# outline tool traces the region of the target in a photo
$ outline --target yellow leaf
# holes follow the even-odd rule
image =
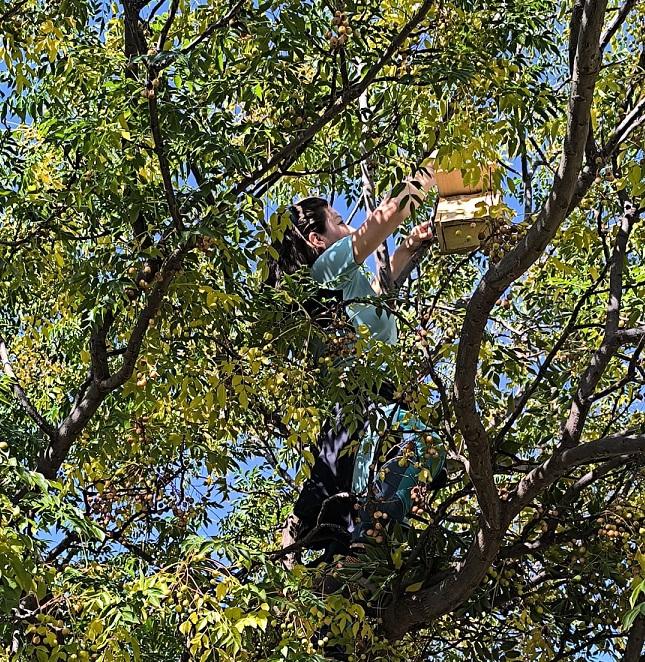
[[[423,582],[417,582],[406,587],[405,592],[416,592],[420,590],[423,584]]]
[[[216,596],[218,600],[222,600],[226,595],[228,591],[228,587],[227,587],[226,583],[222,582],[217,585],[216,590]]]
[[[220,383],[217,388],[217,401],[220,406],[221,407],[225,406],[227,397],[225,385],[222,383]]]
[[[88,625],[87,638],[93,640],[97,638],[103,631],[104,627],[103,623],[101,619],[95,619]]]

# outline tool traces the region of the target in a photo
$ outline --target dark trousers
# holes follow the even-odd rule
[[[352,486],[352,479],[358,441],[366,431],[368,422],[364,407],[360,412],[358,428],[350,434],[345,422],[341,406],[336,403],[332,415],[323,425],[318,440],[318,453],[311,471],[311,476],[304,484],[294,507],[294,514],[302,521],[301,538],[319,524],[332,524],[335,528],[322,532],[311,545],[312,549],[328,548],[331,541],[341,554],[343,547],[348,546],[354,528],[353,515],[353,507],[355,500],[349,496]],[[352,448],[352,442],[356,442]]]
[[[354,431],[350,433],[346,424],[341,406],[336,404],[331,415],[324,424],[318,437],[317,454],[310,478],[305,482],[293,510],[294,514],[301,520],[302,528],[298,538],[306,536],[311,530],[322,524],[334,525],[328,528],[320,527],[319,532],[307,547],[326,550],[325,558],[335,554],[347,553],[351,541],[356,528],[354,518],[362,513],[353,509],[358,500],[352,493],[352,481],[359,442],[368,430],[369,424],[368,413],[374,403],[356,403],[353,413],[358,422]],[[378,493],[383,492],[379,498],[391,497],[401,489],[402,481],[406,479],[405,498],[401,498],[403,508],[409,505],[409,491],[420,470],[411,466],[402,471],[395,466],[398,460],[404,453],[404,447],[409,447],[410,443],[403,440],[403,429],[400,433],[403,443],[396,444],[387,454],[386,466],[391,468],[387,478],[377,481]],[[439,489],[445,482],[444,456],[442,450],[441,459],[430,460],[427,466],[432,469],[432,481],[429,486],[433,490]],[[391,385],[385,383],[379,394],[392,403]],[[408,474],[413,475],[414,480],[409,478]]]

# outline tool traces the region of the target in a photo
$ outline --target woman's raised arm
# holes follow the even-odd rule
[[[389,195],[381,203],[366,219],[362,225],[352,234],[352,241],[354,257],[357,264],[363,263],[392,232],[411,214],[411,204],[419,205],[414,199],[413,195],[423,200],[429,191],[436,183],[432,167],[426,161],[415,174],[405,179],[402,191],[395,196]],[[401,204],[406,197],[405,204]]]

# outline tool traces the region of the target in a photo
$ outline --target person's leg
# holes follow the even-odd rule
[[[356,449],[351,446],[363,434],[366,424],[360,420],[357,430],[350,433],[347,426],[341,405],[336,403],[331,417],[323,426],[318,439],[318,453],[309,479],[304,483],[292,513],[296,516],[297,539],[302,539],[319,524],[331,525],[328,530],[323,530],[308,547],[314,549],[342,550],[346,549],[354,526],[351,491],[351,485]],[[291,540],[283,538],[283,545]]]
[[[367,495],[370,475],[375,461],[375,454],[379,445],[379,440],[386,430],[391,429],[393,421],[396,421],[397,413],[397,405],[392,403],[380,409],[373,405],[373,410],[376,417],[376,423],[364,434],[358,447],[354,464],[352,483],[352,492],[359,497]]]
[[[411,495],[412,489],[418,484],[421,471],[426,472],[424,482],[431,483],[442,471],[445,460],[445,453],[438,438],[430,432],[421,421],[401,411],[396,419],[402,430],[402,441],[387,453],[389,458],[379,469],[373,485],[374,498],[365,502],[359,512],[360,522],[353,538],[355,542],[361,540],[370,530],[378,541],[379,514],[385,514],[384,521],[403,521],[411,508],[412,500]]]
[[[400,446],[401,451],[396,458],[396,465],[392,460],[389,464],[390,479],[385,478],[397,498],[401,500],[406,513],[410,511],[412,490],[419,482],[419,478],[423,472],[423,482],[427,484],[432,483],[442,470],[445,463],[445,453],[441,441],[437,435],[428,430],[423,422],[405,412],[400,412],[400,420],[403,430],[403,442]]]

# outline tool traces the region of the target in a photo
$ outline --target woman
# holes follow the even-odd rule
[[[361,226],[354,230],[344,223],[342,218],[323,198],[307,198],[290,207],[291,224],[276,247],[280,258],[271,267],[269,282],[278,286],[283,273],[293,273],[308,266],[312,277],[320,286],[347,302],[347,314],[354,327],[365,325],[373,338],[392,344],[397,342],[396,318],[380,307],[366,303],[351,303],[351,300],[375,297],[379,292],[378,281],[370,282],[359,267],[411,213],[411,206],[424,199],[431,187],[436,185],[433,171],[426,166],[404,181],[397,195],[390,195],[369,215]],[[373,517],[375,512],[400,522],[406,515],[410,506],[410,493],[420,469],[413,462],[400,471],[402,451],[383,468],[391,474],[384,480],[377,481],[375,487],[376,500],[362,501],[352,513],[354,502],[351,496],[357,485],[365,488],[373,448],[363,443],[356,459],[356,452],[346,452],[357,445],[367,430],[367,417],[362,409],[364,424],[351,435],[344,423],[341,408],[337,403],[332,419],[326,422],[320,434],[318,453],[310,478],[304,485],[283,532],[283,547],[303,537],[320,523],[335,525],[327,529],[335,532],[307,542],[310,548],[326,547],[325,561],[337,553],[346,553],[350,540],[361,543],[367,534],[377,538]],[[415,227],[393,254],[390,261],[392,280],[398,278],[423,242],[433,238],[428,222]],[[417,427],[403,424],[403,428],[415,432],[412,444],[407,443],[407,454],[423,455],[424,447]],[[380,394],[392,402],[392,392],[386,387]],[[432,470],[433,477],[441,468],[440,463],[434,462]]]

